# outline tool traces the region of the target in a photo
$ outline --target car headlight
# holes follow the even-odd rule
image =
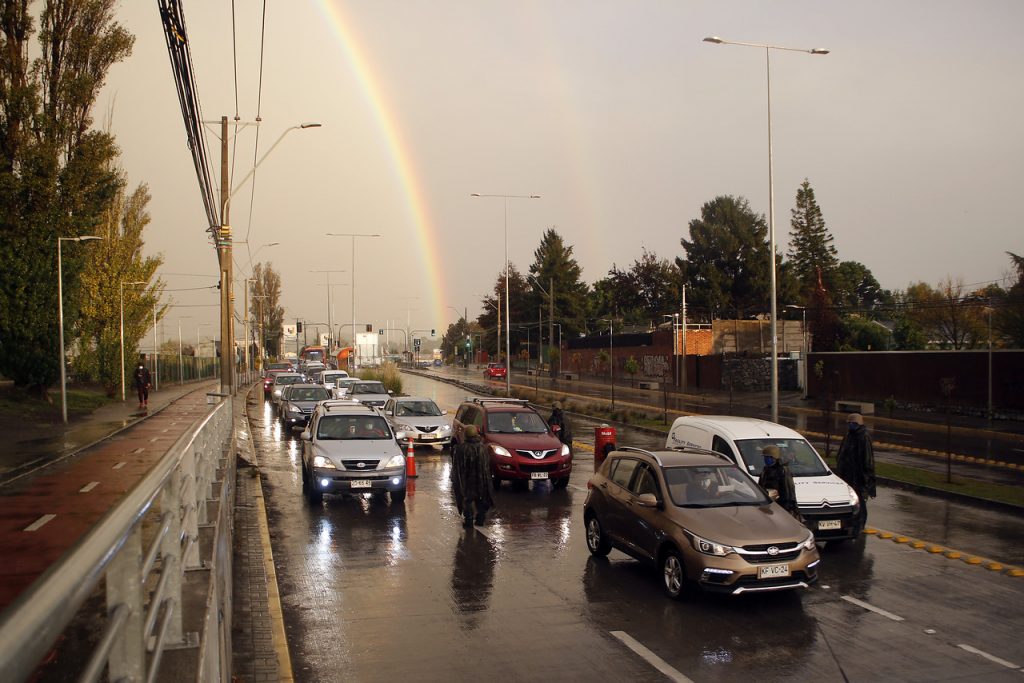
[[[510,452],[506,449],[498,445],[492,445],[493,452],[497,455],[508,457],[512,457]]]
[[[289,403],[287,410],[288,412],[293,413],[301,413],[301,409],[294,405],[290,404]]]
[[[691,541],[695,549],[700,553],[710,555],[722,557],[735,553],[735,550],[730,546],[725,545],[705,539],[694,534],[691,534]]]
[[[445,432],[450,432],[451,430],[451,425],[449,425],[445,424],[440,427],[440,431]]]
[[[805,550],[813,550],[815,547],[815,538],[813,532],[808,532],[807,538],[801,543],[801,547]]]
[[[410,432],[415,431],[413,427],[403,423],[399,423],[394,426],[395,431],[403,431]]]
[[[859,506],[860,502],[859,497],[854,489],[848,485],[848,493],[850,498],[851,504],[855,508]]]
[[[273,391],[275,397],[277,397],[281,396],[281,390],[279,389],[277,389]]]
[[[395,455],[387,461],[385,465],[385,469],[400,467],[405,465],[405,455]]]
[[[568,456],[570,453],[570,449],[568,445],[566,444],[562,444],[561,449],[561,456],[564,457]]]
[[[313,457],[312,463],[314,468],[327,469],[336,469],[335,465],[330,459],[323,456],[318,455]]]

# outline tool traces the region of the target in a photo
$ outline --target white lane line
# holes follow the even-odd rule
[[[151,439],[150,438],[150,443],[155,442],[161,439],[163,437],[155,437]]]
[[[165,429],[161,430],[162,433],[166,433],[170,431],[168,427],[167,429]]]
[[[100,482],[96,481],[92,481],[84,486],[78,491],[81,493],[86,493],[98,486]]]
[[[569,488],[585,493],[589,490],[584,486],[581,486],[573,484],[569,484]]]
[[[904,621],[904,618],[895,614],[869,604],[851,596],[843,595],[840,597],[846,601],[881,615],[894,621]]]
[[[28,526],[23,529],[24,531],[31,532],[37,531],[40,528],[56,517],[56,514],[46,514],[37,519],[37,520]]]
[[[1014,663],[1007,661],[966,644],[958,644],[958,647],[966,651],[980,656],[995,663],[1011,669],[1020,669],[1021,667]]]
[[[120,469],[126,465],[126,463],[124,462],[119,462],[111,468],[115,470]]]
[[[135,449],[133,452],[133,454],[137,454],[142,452],[146,449],[143,447],[142,447]]]
[[[610,631],[610,634],[618,639],[630,649],[671,680],[680,683],[694,683],[690,679],[671,666],[657,655],[623,631]]]
[[[912,434],[899,432],[882,429],[875,430],[883,433],[907,437],[915,436]]]
[[[1016,448],[1012,449],[1017,452],[1024,452],[1024,449]]]

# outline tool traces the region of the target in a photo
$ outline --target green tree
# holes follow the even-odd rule
[[[806,178],[797,191],[795,208],[791,210],[791,223],[789,256],[795,278],[799,281],[801,289],[809,295],[814,289],[817,282],[819,268],[826,284],[831,283],[831,276],[838,264],[837,252],[833,244],[833,238],[827,228],[821,211],[816,201],[814,191]]]
[[[56,239],[93,233],[123,182],[111,164],[118,151],[111,135],[92,129],[92,109],[111,66],[130,55],[134,38],[114,21],[115,0],[50,0],[42,5],[37,35],[29,1],[5,2],[0,22],[0,259],[0,372],[22,385],[42,393],[60,374],[54,350],[58,344],[56,266]],[[79,301],[78,278],[87,249],[66,249],[63,264],[66,326],[74,331]]]
[[[641,325],[661,322],[661,315],[677,312],[681,309],[682,291],[682,274],[677,266],[666,259],[658,259],[655,253],[643,249],[642,254],[626,272],[614,265],[606,277],[596,283],[590,298],[590,316],[596,318],[612,316],[622,317],[626,324]]]
[[[553,279],[554,295],[554,321],[562,325],[564,335],[573,336],[583,327],[583,320],[586,313],[587,285],[582,280],[582,270],[573,255],[574,247],[566,244],[555,228],[548,228],[544,233],[538,246],[534,252],[534,261],[529,270],[529,275],[537,280],[544,289],[550,293]],[[529,280],[530,294],[527,306],[536,314],[538,306],[543,306],[545,322],[549,314],[550,307],[549,300],[535,281]]]
[[[1002,305],[997,308],[993,318],[993,326],[1009,343],[1018,348],[1024,348],[1024,257],[1008,251],[1012,265],[1016,272],[1017,281],[1010,286],[1003,300]]]
[[[936,341],[940,347],[956,349],[974,348],[987,342],[987,323],[985,318],[983,297],[976,295],[965,296],[963,280],[947,276],[935,289],[925,283],[915,283],[908,287],[907,315],[923,329],[930,340]]]
[[[740,318],[752,313],[766,311],[769,306],[769,259],[766,224],[764,218],[751,210],[747,199],[730,196],[719,196],[703,205],[700,217],[689,222],[690,241],[682,237],[681,243],[686,253],[686,259],[677,258],[676,262],[688,287],[688,299],[694,307],[709,309],[712,314],[734,314]]]
[[[859,316],[850,316],[842,321],[841,330],[842,343],[839,350],[859,350],[863,351],[876,350],[887,350],[889,343],[889,331],[879,323],[871,319]]]
[[[625,372],[630,375],[631,381],[631,387],[635,389],[635,377],[640,369],[639,363],[634,356],[630,355],[625,362],[623,367]]]
[[[832,296],[834,304],[838,307],[846,309],[852,309],[858,312],[868,312],[883,304],[892,303],[892,295],[888,290],[883,290],[877,280],[866,266],[858,262],[852,261],[843,261],[837,265],[832,274]]]
[[[284,309],[280,302],[282,287],[281,275],[268,263],[257,263],[253,269],[252,281],[250,285],[250,304],[252,313],[253,327],[258,335],[262,334],[263,356],[273,357],[277,355],[284,317]]]
[[[503,358],[505,353],[505,338],[507,317],[505,307],[505,273],[503,268],[497,275],[491,294],[482,298],[483,310],[475,322],[484,330],[484,347],[497,358]],[[532,322],[536,319],[536,308],[531,306],[529,299],[531,289],[526,280],[514,265],[509,263],[509,294],[512,326],[510,336],[510,345],[514,358],[521,340],[525,340],[525,335],[516,328],[525,321]],[[497,310],[501,310],[500,337],[498,335],[499,324]]]

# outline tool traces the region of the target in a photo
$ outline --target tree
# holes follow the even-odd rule
[[[833,244],[833,238],[827,228],[821,211],[816,201],[814,191],[806,178],[796,193],[796,207],[791,210],[791,223],[789,256],[795,276],[804,292],[812,293],[816,285],[818,269],[822,272],[823,279],[826,284],[831,284],[831,276],[838,264],[837,252]]]
[[[676,262],[688,287],[688,297],[695,307],[709,309],[712,314],[731,313],[741,318],[750,313],[768,310],[770,289],[767,232],[767,226],[763,217],[752,212],[746,199],[732,196],[719,196],[703,205],[700,217],[689,222],[690,240],[682,238],[681,243],[686,253],[686,259],[677,258]]]
[[[640,369],[639,363],[633,355],[630,355],[624,364],[624,371],[631,376],[631,387],[635,389],[635,377]]]
[[[284,309],[280,304],[282,282],[279,274],[275,271],[270,263],[257,263],[253,269],[253,278],[254,282],[250,283],[250,304],[252,312],[253,328],[263,336],[261,340],[264,356],[276,356],[284,317]]]
[[[553,279],[554,295],[554,313],[555,321],[562,325],[564,335],[573,336],[584,327],[583,319],[586,313],[587,284],[581,280],[582,270],[573,256],[573,246],[567,246],[555,228],[549,228],[544,232],[540,243],[534,252],[534,261],[529,270],[529,274],[538,281],[543,288],[550,293]],[[530,292],[528,307],[536,312],[539,306],[543,306],[545,319],[549,316],[550,302],[535,281],[529,280]]]
[[[808,321],[813,341],[811,345],[817,351],[825,352],[838,350],[841,327],[840,321],[832,305],[832,301],[820,277],[811,298],[808,307]]]
[[[842,342],[839,350],[860,350],[864,351],[873,350],[888,350],[890,333],[879,323],[871,319],[859,316],[850,316],[842,321],[841,330]]]
[[[634,262],[628,271],[621,271],[614,265],[605,278],[595,283],[590,300],[591,310],[590,315],[596,318],[614,316],[622,317],[627,325],[656,324],[661,322],[661,315],[677,312],[681,309],[682,291],[682,275],[678,267],[667,259],[658,259],[655,253],[643,249],[641,257]]]
[[[892,294],[882,288],[870,270],[863,264],[853,261],[843,261],[836,266],[832,274],[832,296],[834,304],[839,307],[847,309],[852,309],[858,312],[869,312],[883,304],[892,302]]]
[[[1004,298],[1002,306],[996,309],[993,322],[995,329],[1013,345],[1018,348],[1024,347],[1024,257],[1011,252],[1005,252],[1010,256],[1012,264],[1016,272],[1017,281],[1011,285]]]
[[[987,324],[983,319],[984,315],[982,297],[975,295],[965,297],[963,280],[948,276],[934,289],[925,283],[915,283],[908,287],[908,315],[935,341],[943,348],[961,349],[972,348],[987,342]]]
[[[499,358],[503,357],[505,352],[505,339],[507,315],[505,309],[505,273],[503,269],[498,275],[495,282],[492,295],[486,296],[482,301],[484,309],[476,321],[484,331],[484,347],[497,353]],[[531,308],[529,301],[530,287],[521,273],[510,262],[509,267],[509,289],[512,325],[510,336],[510,345],[514,358],[523,333],[517,330],[517,325],[525,321],[533,321],[536,317],[536,308]],[[498,322],[497,310],[500,306],[501,313],[501,337],[497,335]]]
[[[116,0],[49,0],[41,10],[37,40],[29,2],[6,2],[0,20],[0,189],[0,301],[0,373],[40,393],[55,381],[59,371],[55,349],[58,343],[56,263],[57,237],[88,235],[99,223],[123,182],[110,163],[118,151],[110,134],[93,130],[91,112],[111,66],[129,56],[134,38],[113,20]],[[86,248],[66,249],[63,267],[67,327],[74,330],[79,301],[78,279]],[[29,54],[41,55],[30,62]]]

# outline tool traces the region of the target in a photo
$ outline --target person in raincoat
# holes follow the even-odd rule
[[[766,491],[773,490],[777,492],[776,501],[791,514],[799,519],[794,481],[788,465],[782,461],[779,449],[773,445],[767,445],[762,450],[764,466],[757,483]]]
[[[491,493],[491,468],[489,451],[486,445],[481,442],[477,428],[472,424],[465,428],[464,434],[465,440],[452,448],[452,488],[457,508],[464,518],[463,526],[470,527],[474,523],[479,526],[484,524],[486,512],[494,505]]]
[[[145,357],[141,356],[134,372],[133,379],[134,386],[138,394],[139,402],[139,409],[144,409],[148,408],[148,400],[149,390],[151,386],[151,375],[149,370],[145,367],[144,362]]]
[[[836,473],[855,491],[860,499],[859,525],[862,529],[867,519],[866,498],[876,496],[876,480],[872,441],[866,429],[862,415],[858,413],[853,413],[848,416],[848,432],[844,437],[837,455]]]
[[[561,403],[557,401],[552,405],[552,413],[548,420],[549,425],[562,443],[571,446],[572,444],[572,435],[570,427],[563,411]]]

